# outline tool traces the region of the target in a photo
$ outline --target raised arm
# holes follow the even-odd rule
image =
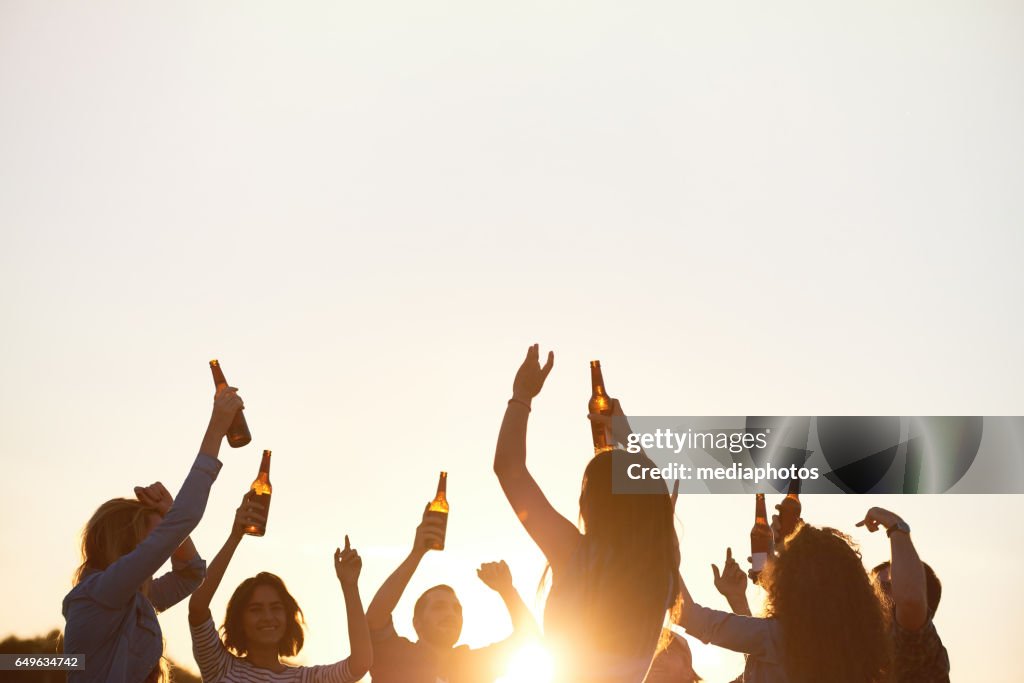
[[[358,587],[358,579],[361,569],[362,563],[357,551],[351,548],[349,538],[346,534],[344,550],[336,548],[335,557],[335,568],[342,590],[346,606],[350,653],[348,660],[348,670],[353,680],[359,680],[366,674],[372,664],[372,645],[367,620],[363,609]]]
[[[732,611],[736,614],[746,616],[751,616],[751,611],[745,594],[748,578],[746,574],[732,556],[731,548],[727,548],[726,559],[721,572],[717,565],[712,564],[715,587],[727,600]]]
[[[425,510],[422,521],[417,528],[413,546],[408,556],[385,581],[377,591],[366,612],[366,620],[370,629],[376,631],[387,627],[391,622],[393,612],[424,555],[432,546],[440,546],[443,538],[442,521],[427,515]]]
[[[174,502],[160,524],[129,553],[116,560],[97,577],[91,590],[92,596],[101,603],[111,606],[118,606],[128,601],[147,579],[155,573],[181,545],[200,521],[206,506],[212,484],[221,466],[217,458],[220,443],[236,413],[243,407],[242,401],[234,388],[226,388],[217,393],[209,424],[199,453]]]
[[[211,617],[210,606],[213,597],[239,544],[244,536],[245,527],[251,525],[266,525],[266,510],[251,500],[250,494],[246,493],[236,511],[228,538],[208,567],[205,581],[193,592],[189,601],[189,623],[194,626],[202,624]]]
[[[503,559],[502,561],[482,564],[477,573],[479,578],[490,588],[499,594],[505,604],[512,622],[515,638],[539,636],[539,628],[533,615],[514,586],[510,570]]]
[[[148,597],[157,611],[161,612],[176,604],[195,590],[203,581],[206,567],[205,562],[198,554],[190,536],[171,555],[172,571],[154,580],[148,590]],[[173,504],[173,498],[163,485],[158,482],[150,486],[134,488],[136,497],[164,518]]]
[[[872,507],[867,513],[864,520],[858,522],[856,526],[866,526],[870,532],[875,532],[880,526],[885,527],[890,540],[891,552],[890,580],[896,620],[905,630],[916,631],[926,624],[929,617],[925,568],[911,540],[909,527],[898,515],[882,508]]]
[[[557,512],[550,503],[526,467],[526,442],[527,422],[533,399],[540,391],[553,366],[553,353],[549,352],[546,364],[540,367],[538,344],[529,348],[525,359],[514,379],[512,397],[508,403],[499,433],[494,460],[494,469],[504,493],[524,527],[544,554],[556,573],[563,561],[569,557],[579,541],[580,534],[575,525]]]

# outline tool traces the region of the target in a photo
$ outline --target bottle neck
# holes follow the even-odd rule
[[[210,360],[210,366],[214,382],[217,387],[227,386],[227,382],[223,372],[217,360]]]
[[[604,385],[603,377],[600,365],[598,361],[591,361],[591,375],[593,394],[600,396],[607,395]]]
[[[755,508],[755,524],[767,524],[766,504],[764,494],[757,494]]]
[[[439,479],[435,499],[442,500],[446,499],[446,488],[447,478],[446,473],[442,473]]]
[[[269,451],[265,451],[262,458],[260,467],[259,472],[260,475],[269,475],[270,466],[271,458],[271,454]]]

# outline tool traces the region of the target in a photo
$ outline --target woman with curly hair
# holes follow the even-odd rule
[[[765,617],[757,618],[708,609],[694,603],[684,584],[682,610],[679,622],[690,634],[704,641],[748,655],[742,680],[747,683],[874,683],[885,680],[891,668],[891,642],[886,614],[851,539],[837,530],[804,525],[785,540],[777,559],[767,564],[760,581],[767,594]]]

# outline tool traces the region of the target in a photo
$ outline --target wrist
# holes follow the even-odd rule
[[[529,411],[532,407],[532,397],[513,392],[512,398],[509,399],[508,404],[510,407],[516,405],[524,408]]]
[[[498,595],[504,599],[511,598],[515,593],[515,588],[511,585],[506,586],[500,586],[492,588]]]
[[[886,534],[890,538],[892,538],[894,533],[902,533],[909,536],[911,530],[909,525],[901,519],[898,519],[898,521],[887,528]]]

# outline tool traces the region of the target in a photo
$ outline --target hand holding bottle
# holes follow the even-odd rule
[[[267,519],[267,512],[265,508],[252,500],[252,494],[251,491],[245,494],[240,505],[236,510],[236,514],[232,525],[231,536],[240,540],[245,534],[245,528],[252,526],[256,526],[265,527]]]
[[[225,435],[239,411],[244,409],[244,403],[238,393],[238,389],[233,387],[223,387],[216,392],[208,431],[221,438]]]
[[[434,514],[429,512],[429,504],[424,512],[423,518],[416,531],[413,548],[413,553],[424,554],[429,550],[439,547],[443,544],[445,533],[443,521]]]

